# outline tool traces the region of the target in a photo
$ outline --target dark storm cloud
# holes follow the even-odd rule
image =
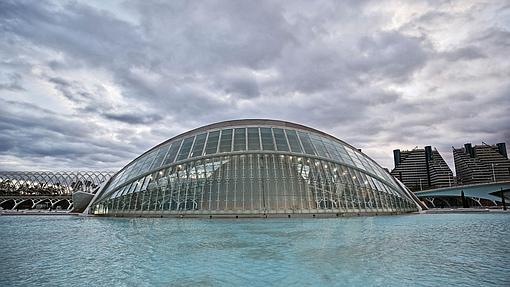
[[[162,119],[162,117],[158,115],[136,115],[131,113],[129,114],[116,114],[107,113],[103,114],[105,118],[123,122],[130,124],[149,124],[154,123]]]
[[[124,22],[105,12],[101,12],[94,8],[75,2],[69,2],[60,6],[47,1],[8,1],[0,2],[0,13],[2,32],[12,34],[28,40],[34,45],[40,45],[58,51],[66,52],[66,56],[73,57],[75,61],[95,66],[108,63],[116,58],[111,58],[125,47],[136,45],[139,39],[136,32],[136,28]],[[130,56],[132,61],[136,61],[136,57]]]
[[[232,66],[239,66],[258,67],[268,65],[281,54],[281,50],[287,42],[292,40],[292,34],[285,29],[286,25],[280,5],[270,1],[207,1],[203,2],[173,1],[166,2],[139,2],[129,5],[139,13],[141,27],[145,36],[152,41],[148,48],[160,51],[155,58],[164,62],[176,65],[175,69],[185,71],[195,70],[197,67],[214,69]],[[200,69],[202,73],[210,69]]]
[[[481,49],[474,47],[465,47],[446,53],[445,52],[445,56],[449,61],[468,60],[472,60],[477,59],[484,58],[487,56],[483,53],[482,53]]]
[[[359,58],[350,66],[360,71],[387,78],[388,77],[400,80],[406,80],[414,71],[422,66],[426,60],[426,53],[420,39],[403,35],[397,32],[381,32],[369,37],[362,37],[359,42],[359,46],[358,50]]]
[[[234,97],[244,98],[248,99],[258,97],[260,93],[259,87],[257,81],[253,75],[246,74],[241,71],[236,71],[230,75],[226,75],[222,78],[218,77],[218,88],[224,90],[228,94]]]
[[[72,162],[72,159],[82,158],[92,155],[101,155],[106,156],[103,160],[117,165],[119,161],[124,162],[126,158],[135,155],[139,150],[107,139],[97,138],[96,125],[90,124],[85,124],[78,119],[67,119],[66,117],[45,109],[40,108],[29,103],[10,101],[0,101],[0,139],[2,152],[23,158],[50,157]],[[95,166],[89,162],[87,166]]]
[[[144,124],[155,123],[163,119],[163,116],[155,114],[143,114],[142,111],[135,109],[131,109],[131,111],[125,111],[117,112],[111,111],[112,107],[111,105],[100,100],[105,91],[99,86],[94,87],[94,92],[91,92],[81,86],[80,82],[71,82],[61,78],[49,78],[49,82],[54,84],[56,89],[66,98],[78,106],[77,110],[82,114],[96,114],[108,120],[113,120],[129,124]]]
[[[181,132],[207,123],[236,118],[275,118],[309,125],[333,134],[365,150],[383,164],[391,163],[391,150],[432,144],[449,153],[448,146],[481,139],[490,142],[509,141],[509,81],[510,59],[505,56],[510,48],[510,26],[503,16],[509,9],[502,0],[489,3],[436,2],[400,3],[389,1],[296,1],[292,3],[269,1],[149,1],[100,2],[60,1],[1,1],[0,6],[0,168],[29,167],[29,162],[38,161],[38,167],[119,167],[152,146]]]
[[[61,78],[55,77],[48,79],[48,82],[55,84],[55,89],[57,90],[65,97],[69,100],[78,104],[83,104],[93,99],[92,95],[76,86],[80,84],[77,82],[73,83]]]

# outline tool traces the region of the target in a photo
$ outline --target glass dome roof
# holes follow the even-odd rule
[[[236,120],[217,123],[198,128],[176,136],[154,147],[132,161],[113,176],[94,202],[94,213],[124,216],[130,215],[221,214],[270,214],[313,213],[320,210],[333,213],[368,212],[400,212],[416,210],[417,206],[409,192],[384,169],[356,148],[328,134],[302,125],[283,121],[258,120]],[[254,193],[268,198],[253,198]],[[271,200],[284,201],[271,205]]]

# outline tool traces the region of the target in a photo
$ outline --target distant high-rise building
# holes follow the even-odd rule
[[[491,145],[485,144],[472,146],[471,143],[466,143],[463,148],[453,148],[455,167],[459,184],[471,184],[498,181],[505,181],[510,180],[510,161],[507,154],[505,143],[499,143],[495,145]]]
[[[401,151],[397,149],[393,151],[395,167],[391,172],[392,175],[397,178],[413,191],[417,191],[454,185],[454,178],[451,170],[440,154],[436,149],[432,150],[431,146],[427,146],[423,149],[416,148],[409,151]]]

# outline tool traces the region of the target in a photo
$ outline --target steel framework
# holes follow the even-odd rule
[[[0,195],[70,195],[75,191],[79,191],[92,192],[98,185],[111,177],[114,172],[106,171],[0,171]]]

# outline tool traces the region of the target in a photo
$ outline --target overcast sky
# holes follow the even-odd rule
[[[462,146],[465,142],[510,143],[510,3],[506,1],[357,1],[100,1],[17,1],[1,0],[0,5],[0,170],[17,170],[118,169],[151,147],[184,131],[214,122],[242,118],[270,118],[296,122],[327,132],[361,149],[385,167],[393,168],[392,149],[409,149],[431,145],[437,148],[452,166],[451,146]]]

